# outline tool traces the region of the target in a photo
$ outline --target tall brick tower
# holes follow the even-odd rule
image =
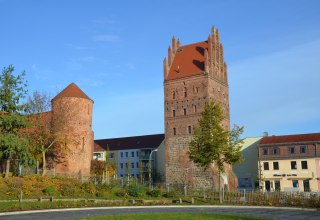
[[[55,128],[61,130],[63,140],[58,148],[60,152],[55,152],[57,160],[55,162],[54,166],[56,170],[57,174],[74,175],[89,175],[90,171],[91,161],[93,157],[93,151],[94,135],[92,129],[92,118],[93,102],[76,84],[72,83],[68,86],[55,97],[52,100],[52,118]]]
[[[183,46],[180,45],[180,40],[172,39],[172,45],[168,49],[168,59],[165,58],[163,63],[164,67],[165,126],[166,162],[166,183],[187,183],[196,186],[218,187],[219,177],[211,172],[216,170],[214,166],[206,171],[195,166],[189,159],[187,154],[193,131],[193,126],[197,125],[200,115],[204,108],[205,103],[213,100],[221,105],[225,113],[225,118],[223,125],[226,129],[230,129],[229,98],[227,71],[227,66],[224,60],[223,47],[220,42],[218,30],[213,27],[211,35],[209,35],[207,40],[200,42]],[[226,171],[223,177],[224,182],[228,184],[229,188],[233,188],[237,186],[236,178],[230,166],[226,165]]]

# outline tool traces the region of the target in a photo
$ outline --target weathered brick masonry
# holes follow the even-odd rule
[[[198,120],[206,102],[213,100],[220,103],[224,110],[225,114],[225,118],[223,125],[226,129],[230,129],[229,98],[227,72],[227,66],[223,58],[223,47],[220,42],[218,30],[212,27],[212,32],[207,41],[200,42],[193,44],[182,46],[180,44],[180,40],[172,39],[172,45],[168,50],[168,61],[165,57],[164,65],[165,127],[166,161],[166,183],[187,183],[196,186],[204,186],[217,187],[219,179],[216,170],[213,165],[209,170],[204,170],[195,166],[188,158],[187,154],[193,131],[193,126],[197,124]],[[227,178],[229,188],[237,187],[236,177],[233,172],[231,167],[227,165],[225,175]]]
[[[72,83],[67,87],[52,100],[52,118],[54,123],[60,121],[63,116],[63,126],[62,133],[65,139],[63,144],[62,142],[58,153],[57,151],[55,156],[60,156],[59,161],[53,164],[56,170],[56,173],[62,175],[83,175],[85,176],[90,175],[90,168],[93,155],[93,151],[94,135],[92,129],[92,120],[93,102],[79,87]]]

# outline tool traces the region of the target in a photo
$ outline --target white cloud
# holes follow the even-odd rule
[[[286,50],[275,53],[240,61],[230,65],[229,76],[230,100],[232,121],[237,124],[241,124],[248,128],[247,132],[250,136],[252,133],[261,134],[266,128],[270,128],[279,133],[283,133],[281,129],[295,130],[303,124],[310,124],[310,130],[305,132],[312,132],[312,125],[315,121],[320,123],[320,115],[317,113],[320,108],[320,99],[318,85],[320,81],[320,61],[319,63],[320,40],[315,41],[296,46]]]

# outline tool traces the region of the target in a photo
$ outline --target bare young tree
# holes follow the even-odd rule
[[[45,175],[47,171],[47,153],[52,150],[55,158],[62,158],[62,154],[67,151],[67,142],[71,142],[70,137],[67,136],[66,133],[70,128],[68,128],[67,124],[73,114],[74,109],[67,105],[65,105],[53,116],[51,109],[51,99],[49,95],[36,91],[31,98],[30,96],[28,101],[29,105],[29,121],[31,125],[26,132],[30,139],[30,144],[32,151],[41,154],[43,171],[41,175]],[[52,149],[57,146],[60,149]]]

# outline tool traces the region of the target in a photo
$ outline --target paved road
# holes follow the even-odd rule
[[[236,206],[145,206],[136,206],[134,207],[110,207],[70,209],[40,210],[9,213],[0,213],[0,219],[13,220],[35,220],[52,219],[56,220],[75,219],[83,217],[103,215],[138,213],[204,213],[232,214],[263,217],[273,219],[288,219],[293,220],[297,219],[312,220],[320,220],[320,210],[311,209],[291,208],[256,207]]]

